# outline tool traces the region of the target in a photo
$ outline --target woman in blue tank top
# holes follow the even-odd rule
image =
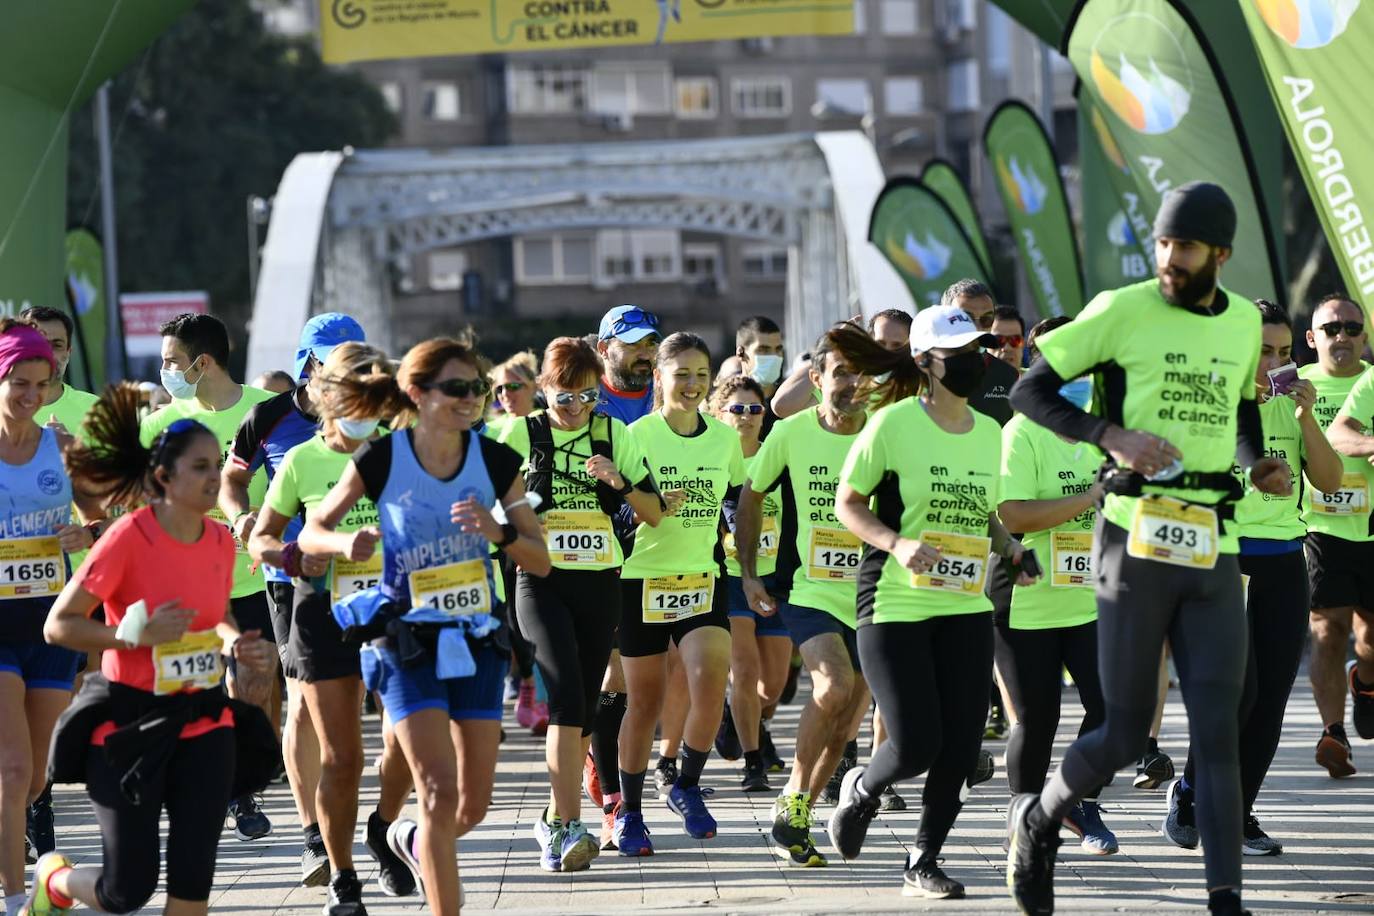
[[[44,643],[43,622],[71,572],[66,554],[89,548],[99,527],[85,528],[72,524],[73,491],[61,457],[72,437],[38,424],[36,417],[44,404],[50,384],[57,383],[55,357],[44,335],[30,322],[0,319],[0,800],[0,878],[7,908],[12,897],[22,904],[25,890],[24,853],[27,808],[45,788],[50,735],[59,715],[68,705],[80,655],[70,650]],[[90,519],[100,515],[98,505],[82,499],[81,513]]]
[[[431,913],[457,913],[460,889],[453,841],[484,819],[492,790],[509,644],[496,619],[496,586],[490,548],[495,544],[531,575],[546,576],[551,566],[537,517],[525,502],[519,453],[473,431],[489,388],[474,350],[459,341],[435,338],[409,350],[395,377],[381,373],[339,382],[339,411],[349,420],[395,419],[392,434],[363,445],[302,533],[298,544],[307,554],[367,561],[380,544],[383,556],[381,593],[390,604],[381,612],[406,619],[363,648],[363,681],[380,695],[418,789],[420,823],[398,820],[387,831],[388,845],[422,880]],[[380,525],[346,533],[334,530],[349,510],[365,495],[376,503]],[[506,508],[504,525],[492,515],[498,503]]]

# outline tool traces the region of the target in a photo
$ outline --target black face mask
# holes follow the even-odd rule
[[[958,397],[966,398],[978,390],[984,378],[987,364],[981,351],[965,351],[943,358],[944,376],[938,380],[950,393]]]

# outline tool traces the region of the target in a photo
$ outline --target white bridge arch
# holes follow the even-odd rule
[[[731,139],[422,150],[390,150],[301,154],[287,167],[275,197],[254,300],[247,375],[293,363],[298,330],[312,313],[340,311],[355,315],[379,346],[392,347],[389,266],[396,258],[498,237],[581,228],[677,228],[767,241],[789,249],[785,328],[789,352],[802,352],[833,320],[892,307],[913,309],[905,284],[866,239],[869,216],[885,180],[873,146],[860,131]]]

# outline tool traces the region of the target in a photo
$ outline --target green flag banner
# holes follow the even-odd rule
[[[1237,208],[1238,226],[1232,256],[1223,273],[1228,286],[1250,297],[1276,298],[1282,276],[1269,219],[1248,147],[1238,124],[1232,97],[1190,15],[1169,0],[1082,0],[1068,29],[1067,54],[1083,83],[1081,91],[1103,110],[1105,123],[1130,170],[1144,216],[1151,223],[1164,192],[1191,180],[1213,181],[1226,189]]]
[[[870,222],[869,239],[893,265],[906,283],[918,310],[937,303],[944,289],[958,279],[975,278],[993,286],[992,277],[983,268],[972,245],[957,219],[940,197],[916,179],[907,176],[890,179],[876,200]]]
[[[986,274],[992,275],[992,261],[982,228],[966,182],[951,163],[942,159],[934,159],[927,163],[920,174],[919,181],[941,198],[960,224],[972,245]]]
[[[1149,237],[1150,227],[1142,212],[1129,167],[1107,128],[1102,113],[1086,95],[1080,95],[1078,110],[1080,188],[1081,192],[1081,232],[1085,271],[1085,291],[1088,299],[1102,291],[1128,285],[1147,278],[1152,273],[1152,253],[1143,242]]]
[[[97,391],[106,379],[104,344],[106,338],[107,298],[104,285],[103,250],[101,243],[89,230],[77,228],[68,232],[66,238],[66,277],[67,297],[76,328],[71,344],[72,356],[68,370],[68,380],[88,391]]]
[[[1367,309],[1374,294],[1374,244],[1365,210],[1374,207],[1374,169],[1369,152],[1374,146],[1374,128],[1362,93],[1374,85],[1374,4],[1353,0],[1240,0],[1244,16],[1295,157],[1349,292],[1364,297]]]
[[[983,144],[997,179],[997,186],[1040,317],[1078,314],[1084,303],[1081,267],[1072,219],[1051,140],[1035,114],[1021,102],[1010,100],[997,107],[984,129]]]

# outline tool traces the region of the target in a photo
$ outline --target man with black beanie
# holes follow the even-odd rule
[[[1072,744],[1042,793],[1016,796],[1008,813],[1008,886],[1023,913],[1053,912],[1053,871],[1060,822],[1079,798],[1139,756],[1148,738],[1156,702],[1158,660],[1166,637],[1178,666],[1198,773],[1196,817],[1203,846],[1210,909],[1215,913],[1240,913],[1242,798],[1239,774],[1237,712],[1243,689],[1248,637],[1233,508],[1245,489],[1231,472],[1236,464],[1261,493],[1288,495],[1293,473],[1282,459],[1265,457],[1254,381],[1261,341],[1261,318],[1250,303],[1220,286],[1219,271],[1229,258],[1236,225],[1236,211],[1225,191],[1214,184],[1193,181],[1166,194],[1153,227],[1157,278],[1097,295],[1076,319],[1036,342],[1042,356],[1012,391],[1012,407],[1063,436],[1097,445],[1108,457],[1105,500],[1099,512],[1092,557],[1098,612],[1099,659],[1107,721]],[[1082,411],[1058,392],[1065,383],[1085,376],[1094,379],[1094,415]]]

